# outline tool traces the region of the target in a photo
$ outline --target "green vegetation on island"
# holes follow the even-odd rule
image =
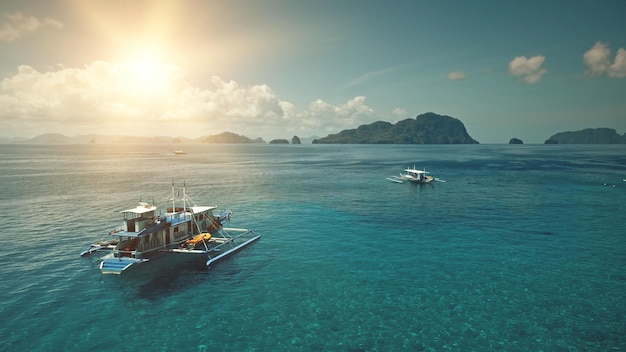
[[[615,129],[605,128],[588,128],[583,130],[575,131],[561,132],[553,135],[547,140],[546,140],[544,144],[626,144],[626,132],[623,136],[618,134]]]
[[[252,139],[245,136],[229,132],[225,132],[220,134],[208,136],[204,136],[197,138],[175,137],[157,136],[159,137],[125,136],[113,136],[89,134],[90,135],[80,135],[71,137],[60,134],[52,133],[40,135],[33,138],[14,142],[15,143],[38,144],[166,144],[170,143],[175,144],[184,144],[205,143],[228,144],[264,143],[266,142],[261,138]]]
[[[266,143],[260,138],[254,139],[254,140],[244,136],[229,132],[225,132],[220,134],[212,136],[204,137],[201,139],[201,143],[213,143],[234,144],[257,143]]]
[[[378,121],[368,125],[362,125],[355,129],[345,130],[313,141],[314,144],[479,144],[467,132],[462,122],[455,118],[429,112],[418,116],[414,119],[406,119],[393,124],[382,121]]]

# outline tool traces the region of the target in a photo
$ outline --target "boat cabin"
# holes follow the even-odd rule
[[[212,212],[216,206],[194,206],[186,208],[169,208],[165,216],[158,216],[156,213],[157,207],[141,202],[138,207],[122,211],[124,218],[123,225],[112,231],[111,235],[117,236],[119,240],[114,252],[117,257],[126,257],[142,259],[150,256],[154,252],[160,249],[174,247],[188,240],[199,233],[209,233],[216,230],[221,224],[219,219],[215,218]]]
[[[124,217],[124,223],[123,230],[127,232],[139,232],[146,228],[147,224],[153,222],[155,217],[156,207],[144,202],[140,202],[140,204],[136,208],[125,210],[121,212]]]
[[[414,169],[405,169],[405,172],[407,172],[411,179],[417,181],[424,181],[426,176],[426,171]]]

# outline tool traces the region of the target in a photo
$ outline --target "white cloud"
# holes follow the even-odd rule
[[[466,78],[466,76],[464,72],[462,71],[453,71],[448,73],[447,78],[449,80],[462,80]]]
[[[343,104],[335,105],[330,104],[321,100],[317,100],[310,104],[308,110],[302,112],[297,116],[305,123],[321,133],[327,134],[339,132],[341,130],[349,128],[355,128],[361,124],[373,122],[374,114],[374,110],[366,104],[366,97],[362,96],[358,96],[350,100]]]
[[[587,73],[591,75],[598,75],[603,73],[607,71],[609,66],[610,49],[605,44],[600,42],[596,42],[594,46],[586,52],[584,53],[583,58],[584,63],[588,66],[590,70]]]
[[[208,88],[192,87],[186,79],[186,72],[178,67],[167,65],[139,66],[135,63],[97,61],[80,68],[68,68],[61,66],[46,72],[41,72],[30,66],[20,66],[16,74],[3,80],[0,84],[0,130],[4,135],[31,136],[42,133],[55,132],[70,135],[91,133],[137,135],[181,135],[195,137],[229,131],[251,137],[276,138],[286,138],[296,135],[304,136],[329,134],[376,120],[374,110],[367,105],[365,97],[359,96],[340,104],[333,104],[320,100],[314,101],[307,109],[300,111],[293,104],[279,99],[270,87],[264,84],[245,86],[233,81],[227,81],[215,76],[211,80]]]
[[[626,50],[622,48],[619,48],[614,61],[609,68],[609,74],[611,77],[615,77],[619,78],[626,77]]]
[[[392,115],[398,118],[404,118],[408,116],[408,112],[405,109],[401,108],[395,108],[392,113]]]
[[[546,69],[542,67],[546,58],[542,55],[538,55],[530,58],[523,56],[515,57],[509,64],[509,72],[513,75],[521,78],[525,82],[531,84],[537,83],[541,78],[547,71]]]
[[[64,27],[62,23],[52,18],[47,17],[42,19],[32,16],[27,16],[20,12],[16,12],[14,13],[6,13],[2,14],[3,21],[0,24],[0,41],[11,42],[19,39],[25,34],[37,31],[38,29],[46,27],[59,29]]]
[[[596,76],[606,74],[610,77],[619,78],[626,77],[626,50],[622,48],[619,48],[613,62],[611,62],[611,51],[607,44],[600,42],[596,42],[593,47],[584,53],[583,58],[584,63],[590,68],[586,73],[589,75]]]

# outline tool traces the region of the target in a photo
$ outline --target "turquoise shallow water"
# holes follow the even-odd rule
[[[171,146],[122,145],[54,146],[4,145],[0,147],[0,212],[5,223],[0,234],[0,351],[73,351],[98,350],[193,351],[593,351],[626,351],[626,230],[624,223],[626,187],[626,146],[492,145],[434,146],[282,145],[185,145],[186,156],[173,156]],[[134,206],[136,201],[166,198],[172,180],[188,183],[188,191],[197,204],[213,204],[235,210],[232,226],[252,228],[264,236],[258,243],[210,269],[187,265],[133,279],[103,275],[80,252],[119,222],[119,210]],[[448,182],[422,186],[392,183],[384,179],[415,163]]]

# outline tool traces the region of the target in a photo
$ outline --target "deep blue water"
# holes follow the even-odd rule
[[[88,350],[159,351],[626,351],[626,170],[626,146],[568,145],[472,145],[450,146],[395,145],[184,145],[187,155],[174,157],[172,146],[120,145],[1,145],[0,150],[0,212],[3,222],[0,238],[0,351],[84,351]],[[138,200],[162,199],[169,194],[171,181],[184,182],[195,203],[235,210],[231,226],[251,228],[264,236],[258,243],[210,269],[186,265],[131,279],[100,274],[96,266],[78,254],[120,222],[118,211],[135,205]],[[447,181],[421,186],[391,183],[385,179],[414,164]]]

